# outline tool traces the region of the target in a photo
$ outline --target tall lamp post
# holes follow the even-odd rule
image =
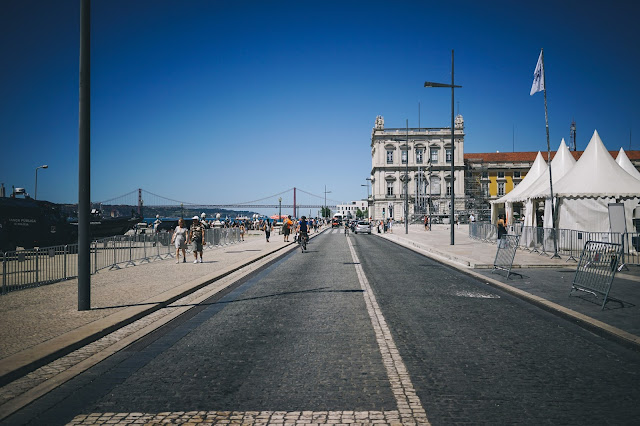
[[[331,191],[327,191],[326,188],[326,184],[325,186],[324,194],[325,198],[324,203],[323,217],[325,218],[329,216],[325,214],[327,213],[327,208],[326,195],[327,193],[331,193]]]
[[[34,195],[34,199],[37,200],[37,182],[38,182],[37,178],[38,174],[38,169],[47,169],[48,167],[48,165],[41,165],[43,166],[38,166],[35,170],[35,182]]]
[[[447,84],[430,82],[425,82],[423,87],[438,87],[451,88],[451,175],[450,179],[451,185],[451,195],[450,218],[451,232],[450,245],[454,245],[454,220],[455,198],[454,184],[455,162],[454,150],[455,148],[454,105],[454,89],[463,87],[454,84],[454,50],[452,50],[451,59],[451,84]]]
[[[432,166],[431,155],[428,160],[429,164],[429,170],[428,175],[429,179],[428,183],[429,187],[429,197],[427,206],[428,210],[429,218],[429,229],[431,232],[432,228]]]

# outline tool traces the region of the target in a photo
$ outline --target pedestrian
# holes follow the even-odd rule
[[[265,232],[266,240],[267,244],[269,241],[271,230],[271,225],[269,221],[267,220],[264,222],[263,229]]]
[[[204,236],[204,228],[201,223],[198,216],[194,216],[193,218],[191,227],[189,231],[189,241],[191,244],[195,259],[193,263],[203,263],[203,246],[205,245]],[[200,253],[200,258],[198,261],[198,253]]]
[[[291,219],[291,218],[290,214],[284,221],[283,226],[284,242],[289,242],[289,236],[291,231],[291,227],[293,223]]]
[[[429,217],[425,215],[424,220],[424,225],[425,231],[429,230]]]
[[[241,223],[240,226],[240,231],[241,241],[244,241],[245,227],[244,223]]]
[[[186,251],[187,229],[184,221],[181,217],[178,222],[178,224],[174,230],[171,242],[175,245],[176,251],[176,256],[177,262],[175,263],[180,263],[180,258],[179,253],[182,249],[183,257],[183,263],[186,263]]]
[[[505,224],[505,216],[501,213],[498,218],[497,225],[498,240],[499,240],[503,237],[502,236],[507,234],[507,232]]]
[[[470,218],[469,218],[471,223],[474,223],[475,221],[475,217],[473,213],[470,214]]]

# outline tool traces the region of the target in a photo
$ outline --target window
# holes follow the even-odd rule
[[[408,152],[407,150],[403,150],[401,153],[401,160],[402,164],[407,164]]]
[[[440,187],[440,178],[438,177],[433,177],[431,180],[431,194],[434,195],[439,195],[441,190]]]
[[[503,179],[505,177],[505,173],[503,172],[497,172],[497,176],[499,179]]]
[[[451,184],[452,183],[448,182],[446,188],[446,195],[451,195]]]
[[[488,197],[489,195],[489,184],[488,182],[484,182],[483,184],[482,182],[482,192],[483,196]]]
[[[394,194],[393,182],[387,182],[387,195],[389,196],[393,196]]]
[[[436,148],[431,148],[430,150],[430,154],[431,162],[433,163],[437,163],[438,161],[438,149]]]
[[[391,150],[387,150],[386,153],[386,160],[387,164],[393,164],[393,151]]]
[[[488,179],[489,177],[488,171],[483,171],[481,177],[484,179]]]
[[[451,154],[451,149],[447,149],[446,152],[446,161],[447,163],[451,163],[452,153]]]
[[[420,148],[421,149],[416,149],[416,161],[418,164],[422,164],[423,162],[423,157],[424,149]]]
[[[499,182],[498,185],[498,196],[502,196],[505,195],[505,183],[503,182]]]
[[[513,174],[513,178],[521,178],[521,172],[519,171],[514,171]]]

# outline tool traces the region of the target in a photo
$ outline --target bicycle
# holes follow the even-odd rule
[[[299,237],[298,238],[298,243],[300,244],[302,252],[304,253],[307,248],[308,238],[309,240],[308,234],[306,233],[300,233]]]

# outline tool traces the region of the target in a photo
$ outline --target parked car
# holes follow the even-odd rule
[[[366,233],[371,234],[372,232],[372,227],[370,222],[366,221],[358,221],[356,225],[354,231],[355,234],[362,233]]]

